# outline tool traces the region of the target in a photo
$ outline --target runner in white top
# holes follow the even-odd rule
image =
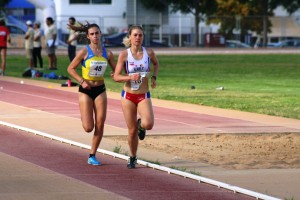
[[[42,45],[41,43],[42,33],[40,29],[40,23],[41,22],[38,21],[34,22],[34,34],[33,51],[33,63],[35,68],[37,68],[37,61],[38,59],[39,63],[40,68],[43,68],[43,60],[41,55]]]
[[[57,29],[54,23],[54,21],[52,17],[47,17],[46,19],[46,23],[48,27],[46,30],[45,34],[46,48],[47,53],[48,57],[49,69],[52,70],[56,70],[57,68],[57,58],[55,53],[56,49],[57,39]]]
[[[28,60],[28,67],[33,68],[33,51],[34,35],[34,31],[32,27],[33,24],[32,23],[29,19],[27,22],[26,20],[26,24],[28,28],[26,33],[24,37],[25,41],[25,45],[26,57]]]
[[[129,48],[121,52],[119,56],[114,75],[114,80],[117,82],[125,82],[123,88],[121,101],[124,115],[128,128],[128,142],[130,150],[130,158],[127,167],[130,168],[135,168],[137,157],[138,139],[143,140],[145,136],[146,130],[152,130],[154,123],[154,115],[151,102],[148,81],[150,80],[152,89],[156,87],[156,76],[158,72],[159,64],[155,54],[153,50],[142,46],[144,37],[144,32],[142,26],[130,26],[128,33],[128,38],[125,38],[123,42]],[[149,77],[151,62],[153,66],[152,76]],[[121,74],[124,68],[126,75]],[[137,119],[137,114],[141,117]]]
[[[150,69],[150,60],[146,50],[146,48],[142,47],[143,51],[143,56],[141,60],[136,60],[133,56],[129,47],[127,50],[127,54],[128,54],[126,65],[125,72],[131,76],[136,74],[140,74],[140,78],[138,81],[132,80],[130,80],[131,88],[131,90],[138,90],[140,87],[145,77],[148,77]]]
[[[79,35],[80,34],[76,31],[70,28],[69,31],[69,36],[67,41],[68,45],[68,54],[70,62],[75,58],[76,54],[77,39]],[[74,17],[70,17],[69,20],[69,24],[71,25],[75,25],[76,23],[76,19]]]

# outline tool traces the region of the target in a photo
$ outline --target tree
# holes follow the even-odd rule
[[[153,9],[161,12],[165,10],[169,5],[169,3],[165,1],[161,0],[150,0],[152,1],[146,0],[140,0],[141,2],[145,7],[146,8]]]
[[[4,11],[4,7],[12,0],[0,0],[0,18],[4,16],[1,15],[3,14],[2,11]]]
[[[264,13],[264,25],[266,20],[267,22],[267,13],[270,12],[273,14],[274,9],[275,9],[279,6],[281,6],[285,8],[289,14],[291,14],[298,10],[300,7],[300,0],[264,0],[264,3],[266,7],[263,13]],[[264,27],[264,33],[263,42],[263,46],[266,46],[267,44],[267,27]]]
[[[265,11],[267,11],[262,3],[258,3],[256,0],[251,1],[247,0],[217,0],[218,6],[216,11],[213,16],[208,19],[208,23],[220,23],[220,28],[219,33],[223,34],[227,39],[232,38],[235,34],[241,36],[242,36],[248,33],[248,31],[255,31],[258,35],[262,34],[266,24],[268,29],[270,26],[270,21],[264,21],[264,20],[263,16],[270,15],[270,13],[264,14]],[[262,2],[264,1],[258,0]]]
[[[236,17],[259,17],[260,20],[255,21],[251,20],[244,20],[241,22],[242,34],[244,34],[249,30],[254,31],[258,33],[263,35],[263,45],[266,46],[267,40],[267,34],[272,24],[269,20],[269,16],[273,16],[273,12],[278,6],[282,6],[286,9],[289,14],[291,14],[296,11],[300,8],[300,0],[151,0],[153,1],[145,0],[140,0],[146,7],[158,10],[164,9],[164,7],[170,5],[173,12],[180,11],[183,13],[190,13],[194,15],[195,19],[195,38],[194,45],[198,47],[199,41],[199,26],[200,20],[209,19],[205,22],[210,23],[212,22],[217,23],[221,22],[221,27],[220,31],[225,34],[230,34],[235,27],[235,23],[231,23],[237,19]],[[243,27],[249,27],[246,31]],[[209,16],[215,16],[213,18]]]
[[[267,0],[269,5],[269,8],[272,10],[276,9],[278,6],[282,6],[286,9],[289,14],[291,14],[298,10],[300,7],[300,0]]]
[[[199,26],[200,20],[205,19],[205,17],[215,12],[215,10],[217,7],[216,0],[151,0],[153,1],[145,0],[141,0],[141,1],[145,7],[161,11],[165,9],[167,7],[165,6],[170,6],[173,13],[179,11],[186,14],[190,13],[194,15],[195,19],[195,35],[194,46],[198,46],[199,44]]]
[[[272,25],[268,17],[274,15],[273,11],[279,6],[283,6],[288,12],[290,14],[294,12],[299,9],[300,5],[300,0],[217,0],[218,5],[218,9],[216,10],[215,15],[219,18],[211,19],[210,18],[210,22],[221,22],[221,27],[220,31],[225,34],[229,35],[231,34],[235,24],[231,22],[234,20],[235,16],[240,16],[245,18],[241,24],[242,34],[244,34],[249,30],[257,32],[257,34],[262,34],[263,38],[263,46],[266,46],[267,42],[267,35]],[[252,21],[254,20],[246,20],[245,17],[259,17],[260,20]],[[223,17],[227,15],[229,17]]]
[[[0,8],[3,9],[4,9],[4,7],[12,0],[1,0],[0,3]]]
[[[195,19],[195,35],[194,46],[198,46],[199,44],[199,25],[200,21],[215,12],[217,8],[217,0],[166,0],[171,3],[172,11],[177,12],[175,11],[180,11],[183,13],[190,13],[194,15]]]

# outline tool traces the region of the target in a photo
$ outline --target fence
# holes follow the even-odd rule
[[[263,30],[263,16],[257,16],[244,17],[236,16],[226,16],[218,17],[210,16],[200,22],[198,32],[199,42],[195,45],[196,37],[196,28],[194,22],[194,17],[190,15],[181,15],[177,16],[169,16],[168,19],[154,20],[159,18],[152,16],[138,17],[138,23],[144,26],[146,36],[145,41],[146,45],[150,43],[150,41],[157,41],[163,44],[176,47],[197,46],[205,46],[207,41],[205,37],[207,33],[219,33],[223,37],[219,37],[223,40],[237,40],[248,44],[252,46],[256,43],[262,42]],[[300,38],[300,16],[288,16],[284,17],[268,17],[268,33],[267,42],[277,42],[282,40]],[[75,16],[76,19],[81,22],[89,21],[91,23],[95,23],[99,24],[104,35],[110,35],[117,32],[123,32],[127,30],[128,26],[127,21],[133,21],[125,16],[108,16],[104,17],[98,16]],[[67,25],[69,16],[57,16],[56,24],[59,30],[59,37],[61,41],[66,41],[68,33]]]
[[[202,20],[199,25],[199,42],[197,46],[205,46],[205,33],[219,33],[223,35],[226,40],[237,40],[253,46],[257,40],[261,39],[263,34],[263,17],[261,16],[242,17],[236,16],[225,16],[221,17],[207,17],[206,22]],[[183,16],[169,17],[167,24],[160,23],[154,24],[150,24],[148,23],[150,16],[139,18],[139,23],[144,26],[145,32],[148,40],[158,40],[173,46],[195,46],[196,35],[196,29],[194,23],[194,16],[181,15]],[[300,38],[300,16],[289,16],[285,17],[268,17],[268,35],[267,42],[276,42],[287,39]],[[106,36],[115,32],[121,32],[126,30],[128,26],[126,18],[118,17],[105,17],[100,20],[101,21],[100,25],[102,30]],[[210,21],[210,25],[206,23]]]

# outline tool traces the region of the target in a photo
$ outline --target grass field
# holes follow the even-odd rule
[[[268,55],[184,55],[168,56],[162,55],[158,56],[160,67],[157,79],[158,86],[151,94],[153,98],[184,102],[196,104],[251,112],[300,119],[300,56],[293,54],[272,54]],[[27,62],[24,56],[8,56],[7,61],[7,76],[21,77],[22,72],[27,68]],[[59,75],[68,76],[66,69],[69,63],[67,56],[58,56],[58,70],[54,71]],[[109,77],[109,68],[106,74],[106,84],[109,91],[119,92],[122,87],[122,83],[114,83]],[[46,69],[48,65],[46,56],[44,59],[44,64]],[[224,90],[217,90],[218,87],[224,87]],[[49,73],[50,71],[45,69],[43,73]],[[49,81],[48,79],[38,78],[42,80]],[[66,81],[54,81],[61,83]],[[193,85],[195,89],[191,89]]]

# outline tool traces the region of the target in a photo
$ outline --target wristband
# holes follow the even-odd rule
[[[151,78],[153,78],[156,82],[156,76],[151,76]]]
[[[82,79],[79,81],[80,85],[86,80]]]

